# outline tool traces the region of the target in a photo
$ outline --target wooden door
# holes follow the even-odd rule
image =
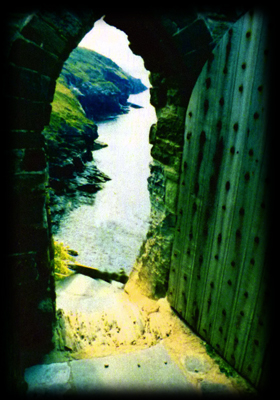
[[[267,343],[268,312],[267,307],[269,294],[266,289],[267,273],[268,218],[269,186],[268,163],[269,135],[267,130],[268,68],[269,49],[267,39],[267,23],[265,15],[258,12],[250,12],[243,16],[225,35],[204,67],[193,90],[186,115],[185,138],[178,205],[178,217],[170,271],[168,298],[171,304],[186,321],[234,367],[254,384],[259,384]]]

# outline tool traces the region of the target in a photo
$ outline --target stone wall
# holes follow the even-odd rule
[[[8,18],[8,41],[6,49],[8,80],[7,90],[9,141],[9,165],[8,172],[9,194],[8,241],[9,247],[7,284],[9,288],[8,295],[8,345],[9,367],[8,380],[21,387],[23,368],[29,363],[35,362],[51,346],[53,325],[55,318],[55,296],[53,276],[53,254],[47,198],[48,172],[44,148],[43,128],[49,121],[55,84],[64,62],[96,20],[106,13],[106,21],[127,33],[133,51],[143,57],[147,69],[151,71],[151,102],[156,108],[158,123],[151,128],[150,138],[154,163],[149,180],[152,208],[152,221],[147,240],[142,249],[138,264],[140,268],[137,278],[148,295],[156,297],[165,295],[175,225],[178,182],[183,144],[184,120],[189,97],[202,67],[216,42],[231,22],[238,18],[239,14],[235,13],[229,16],[221,10],[213,15],[207,10],[186,10],[180,15],[129,15],[121,16],[111,12],[87,10],[78,11],[34,12],[11,14]]]
[[[9,19],[9,40],[6,47],[8,62],[8,75],[9,83],[7,87],[9,142],[9,168],[7,181],[9,185],[8,247],[8,271],[7,278],[9,290],[8,295],[8,323],[7,331],[9,332],[7,353],[9,370],[7,379],[22,387],[22,371],[27,364],[37,362],[40,356],[52,347],[53,325],[55,321],[55,295],[53,273],[53,259],[52,240],[50,232],[50,220],[47,201],[48,167],[45,156],[44,145],[44,138],[41,133],[44,127],[49,121],[55,84],[63,64],[70,52],[92,26],[92,14],[82,15],[66,12],[54,13],[13,14]]]

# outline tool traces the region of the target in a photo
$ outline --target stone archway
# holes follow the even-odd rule
[[[151,72],[151,102],[157,109],[158,123],[151,128],[150,141],[153,145],[152,154],[157,163],[154,167],[150,181],[158,181],[158,191],[154,191],[151,196],[159,206],[155,208],[155,225],[150,234],[151,238],[155,231],[160,232],[162,240],[159,246],[147,246],[153,260],[155,251],[165,262],[160,282],[155,282],[149,267],[149,256],[146,252],[140,279],[149,281],[148,291],[151,296],[164,292],[167,279],[176,215],[177,188],[183,143],[184,119],[190,93],[203,65],[216,42],[230,23],[238,17],[237,13],[228,17],[224,15],[222,23],[218,23],[220,31],[215,37],[209,26],[209,15],[203,16],[192,10],[183,18],[174,16],[120,16],[113,14],[86,10],[81,12],[65,11],[55,12],[36,12],[11,15],[9,20],[8,69],[10,86],[8,91],[10,144],[9,180],[10,185],[9,245],[9,298],[10,331],[14,333],[9,342],[9,348],[13,358],[10,362],[9,380],[20,381],[23,366],[30,361],[25,354],[39,355],[51,345],[53,324],[55,320],[55,296],[52,272],[52,251],[49,215],[47,209],[46,187],[48,175],[42,130],[49,121],[55,83],[64,62],[96,20],[106,13],[107,22],[125,31],[128,35],[134,52],[142,56],[146,66]]]

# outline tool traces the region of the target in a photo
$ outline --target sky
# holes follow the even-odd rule
[[[79,47],[84,47],[95,51],[111,59],[124,70],[136,78],[140,78],[145,85],[149,87],[150,85],[148,77],[148,71],[145,69],[143,59],[139,56],[134,55],[129,46],[129,41],[127,35],[123,32],[116,28],[107,24],[103,19],[99,19],[94,25],[93,29],[87,33],[79,44]]]

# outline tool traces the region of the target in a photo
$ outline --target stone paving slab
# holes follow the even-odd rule
[[[60,363],[45,365],[39,365],[28,368],[25,372],[25,379],[28,384],[28,396],[46,394],[53,395],[62,395],[69,392],[76,393],[81,395],[107,392],[122,393],[131,392],[131,393],[144,392],[155,392],[174,393],[178,392],[195,393],[193,387],[188,381],[178,366],[173,362],[162,344],[161,343],[150,348],[130,353],[91,359],[71,361],[67,363]]]
[[[62,309],[66,312],[71,312],[76,313],[77,310],[82,313],[88,313],[105,311],[112,308],[117,311],[116,299],[122,291],[121,289],[123,285],[116,282],[110,284],[104,281],[92,279],[92,278],[79,274],[74,274],[60,281],[56,282],[56,303],[57,309]]]
[[[110,391],[114,392],[137,391],[189,391],[193,389],[192,385],[188,381],[179,368],[170,358],[162,343],[150,348],[131,353],[86,360],[71,361],[71,366],[73,377],[73,383],[78,393],[85,393],[95,391]]]
[[[57,394],[61,395],[68,392],[71,388],[70,379],[70,375],[71,371],[70,366],[66,363],[56,363],[54,364],[36,365],[26,369],[25,371],[24,378],[28,385],[28,395],[36,395]]]

